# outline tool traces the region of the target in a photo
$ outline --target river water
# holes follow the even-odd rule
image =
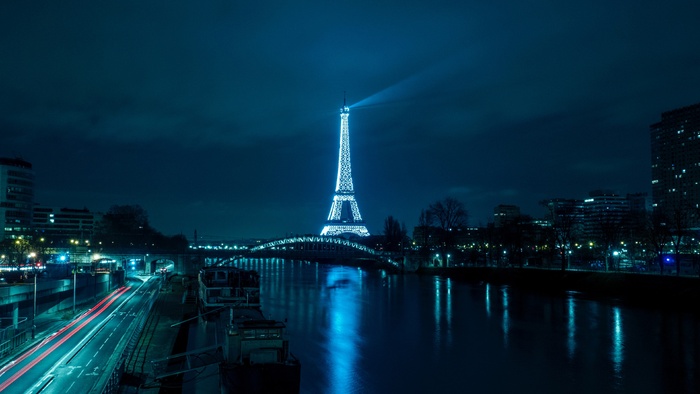
[[[504,286],[462,283],[451,279],[411,274],[395,275],[349,267],[276,259],[258,259],[239,262],[238,267],[258,270],[262,277],[261,294],[264,313],[273,319],[286,320],[291,352],[302,361],[301,393],[700,393],[700,321],[697,314],[626,306],[611,300],[590,299],[581,294],[567,293],[556,296],[523,291]]]

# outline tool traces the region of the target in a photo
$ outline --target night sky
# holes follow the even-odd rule
[[[341,108],[345,91],[350,108],[350,137],[356,198],[370,233],[381,234],[385,217],[392,215],[412,230],[422,209],[444,197],[455,197],[466,205],[470,225],[486,225],[498,204],[517,204],[525,214],[542,217],[542,198],[585,198],[593,189],[612,189],[622,194],[650,191],[649,125],[660,120],[661,112],[700,102],[700,4],[697,0],[564,2],[560,1],[297,1],[148,1],[4,1],[0,3],[0,156],[24,158],[34,164],[37,204],[104,211],[113,205],[139,204],[148,212],[151,225],[166,235],[181,234],[214,240],[319,233],[328,214],[335,186]]]

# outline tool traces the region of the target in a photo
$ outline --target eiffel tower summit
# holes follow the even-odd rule
[[[355,197],[351,171],[351,166],[348,119],[349,117],[349,108],[344,100],[344,104],[340,111],[341,122],[340,133],[340,143],[337,178],[335,191],[329,215],[325,225],[321,232],[321,236],[331,236],[348,235],[352,234],[360,236],[368,236],[370,235],[361,216]]]

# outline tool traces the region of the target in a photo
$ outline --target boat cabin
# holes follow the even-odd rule
[[[260,307],[260,276],[255,270],[244,270],[233,267],[208,267],[200,270],[198,279],[199,285],[199,297],[200,307],[206,312],[227,306],[244,307]]]

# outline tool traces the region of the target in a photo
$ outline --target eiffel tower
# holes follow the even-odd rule
[[[329,215],[325,225],[321,232],[321,236],[336,236],[344,234],[354,234],[360,236],[368,236],[370,235],[361,216],[354,194],[354,190],[351,172],[351,167],[348,120],[349,116],[349,108],[346,104],[344,98],[344,104],[340,111],[341,122],[340,133],[340,142],[338,168],[336,187]]]

